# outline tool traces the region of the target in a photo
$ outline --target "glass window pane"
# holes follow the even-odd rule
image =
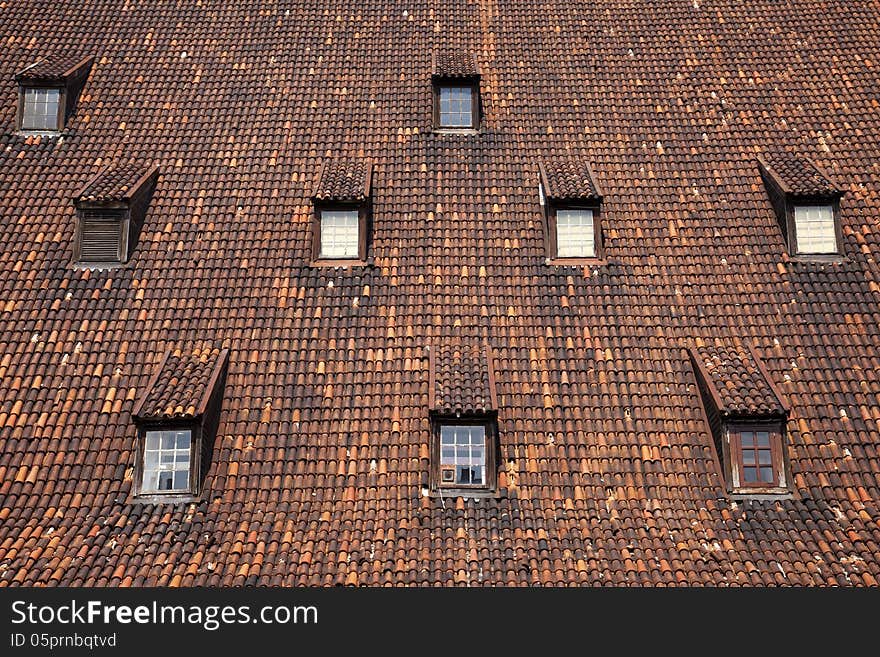
[[[184,449],[189,450],[190,440],[191,439],[189,430],[185,430],[181,431],[176,431],[176,449]]]
[[[183,490],[187,489],[188,485],[188,478],[189,474],[188,470],[184,470],[175,472],[174,479],[174,490]]]
[[[171,490],[173,486],[173,471],[160,471],[158,478],[158,490]]]
[[[557,257],[595,257],[595,240],[592,210],[581,209],[579,210],[558,210],[556,214],[557,252]]]
[[[760,449],[759,452],[759,463],[762,465],[769,465],[772,463],[771,454],[771,450],[767,449]]]
[[[470,484],[470,468],[459,466],[456,468],[457,472],[457,483],[462,484]]]
[[[471,484],[483,484],[482,468],[478,467],[471,468]]]
[[[757,442],[758,446],[763,447],[770,447],[770,436],[768,432],[757,432]]]
[[[754,450],[750,449],[746,449],[742,451],[742,459],[744,465],[755,465],[755,454]]]
[[[159,439],[162,432],[156,431],[146,431],[146,449],[150,450],[154,450],[159,448]]]
[[[175,438],[173,433],[168,431],[162,431],[161,434],[161,439],[160,443],[161,449],[165,450],[169,450],[174,448],[175,444]]]
[[[754,433],[752,432],[745,431],[740,433],[740,442],[743,447],[752,446],[754,445]]]
[[[446,463],[453,463],[454,456],[455,450],[451,447],[444,447],[441,451],[441,462]]]
[[[761,482],[774,483],[773,469],[772,467],[760,467],[761,477]]]
[[[749,482],[757,482],[757,469],[754,467],[744,467],[744,481]]]
[[[146,451],[144,459],[144,467],[150,469],[154,469],[158,463],[159,457],[159,453],[155,451]]]
[[[441,426],[441,440],[442,444],[452,444],[454,441],[454,431],[453,427],[447,426]]]
[[[798,251],[804,253],[837,253],[837,248],[833,209],[830,205],[824,206],[795,206],[795,229]]]
[[[320,258],[356,258],[359,254],[359,210],[323,210],[321,214]]]

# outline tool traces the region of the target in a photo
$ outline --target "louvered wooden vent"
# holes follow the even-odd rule
[[[89,263],[104,263],[121,262],[123,259],[121,251],[122,241],[122,232],[125,224],[123,212],[88,212],[82,214],[79,256],[80,262]]]

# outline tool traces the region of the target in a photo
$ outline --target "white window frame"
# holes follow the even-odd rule
[[[839,253],[839,248],[834,205],[829,203],[795,204],[793,208],[793,219],[797,254],[812,255],[833,255]],[[822,225],[822,234],[818,235],[808,233],[808,227],[811,223],[813,226]],[[821,212],[826,215],[821,217],[816,216]]]
[[[345,259],[356,259],[360,257],[360,212],[358,208],[348,209],[320,209],[320,229],[319,258],[328,260]],[[332,225],[328,225],[327,221],[338,222]],[[346,231],[352,231],[350,236],[346,236]],[[344,218],[345,223],[337,221]],[[338,239],[344,235],[346,239]]]
[[[555,220],[556,240],[556,258],[594,258],[597,254],[595,234],[595,214],[593,210],[588,208],[558,208],[556,212]],[[577,217],[582,220],[577,223],[568,223]],[[588,220],[583,219],[588,216]]]

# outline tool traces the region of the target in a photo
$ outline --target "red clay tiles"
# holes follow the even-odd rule
[[[717,404],[717,410],[724,414],[734,414],[750,416],[783,415],[787,410],[787,405],[777,392],[773,383],[768,377],[756,354],[740,340],[734,339],[710,338],[696,342],[691,348],[691,354],[705,382]]]
[[[6,3],[0,25],[0,332],[0,584],[118,586],[527,585],[875,585],[880,577],[880,226],[879,16],[875,5],[862,2],[681,1],[573,3],[412,2],[220,3],[21,2]],[[789,499],[732,501],[726,492],[688,356],[679,346],[683,337],[741,339],[751,344],[790,407],[787,436],[794,492]],[[200,501],[191,505],[131,504],[136,432],[130,416],[167,350],[190,353],[229,348],[228,381]],[[424,348],[478,344],[492,340],[498,419],[499,498],[440,500],[428,496],[430,443],[429,359]],[[130,262],[113,270],[78,269],[71,264],[75,194],[105,166],[118,162],[155,162],[162,170]],[[846,259],[808,263],[790,258],[755,160],[775,148],[813,159],[846,193],[839,205]],[[310,267],[313,182],[323,162],[339,157],[373,161],[371,263],[348,269]],[[537,165],[556,157],[590,162],[603,191],[604,265],[547,267]],[[17,134],[15,73],[47,52],[84,52],[96,55],[77,107],[60,136]],[[449,48],[477,55],[484,117],[477,135],[433,132],[432,52]]]
[[[70,78],[78,76],[86,69],[92,66],[94,58],[90,56],[84,56],[80,54],[60,53],[54,53],[37,59],[14,75],[17,81],[33,84],[45,83],[58,84],[66,82]]]
[[[158,168],[154,166],[147,167],[134,164],[106,167],[91,180],[86,185],[74,198],[77,203],[89,202],[96,203],[118,202],[123,203],[128,202],[140,192],[144,185],[152,184],[158,175]]]
[[[371,191],[372,173],[372,164],[369,160],[357,159],[335,159],[323,163],[316,179],[312,196],[314,200],[329,201],[360,201],[369,199]]]
[[[549,199],[561,201],[584,200],[602,200],[602,193],[594,178],[592,170],[586,161],[570,159],[557,159],[549,160],[540,164],[541,178],[545,196]]]
[[[474,54],[458,49],[443,49],[434,53],[434,63],[432,75],[436,78],[443,79],[479,79],[480,73]]]
[[[229,350],[205,349],[191,353],[168,352],[156,368],[145,393],[132,409],[132,416],[140,420],[194,419],[202,416],[227,366]]]
[[[781,151],[777,151],[762,158],[762,164],[766,174],[772,177],[779,188],[793,198],[801,197],[832,196],[840,195],[840,191],[834,182],[809,159]]]
[[[430,372],[429,391],[432,395],[430,410],[446,415],[462,414],[466,415],[481,414],[497,409],[494,363],[491,347],[479,341],[465,341],[455,340],[451,343],[442,343],[429,348]]]

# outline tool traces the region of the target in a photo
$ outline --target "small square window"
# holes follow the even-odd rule
[[[318,257],[325,259],[357,259],[360,255],[360,214],[357,209],[347,210],[325,210],[320,210],[320,244]]]
[[[21,130],[36,130],[55,131],[59,130],[59,107],[61,96],[61,89],[47,88],[36,88],[26,87],[22,89],[23,97],[21,124]]]
[[[593,211],[589,209],[573,209],[565,210],[559,209],[556,214],[557,252],[557,257],[562,258],[570,257],[579,258],[594,257],[596,253],[595,248],[595,235],[593,217]]]
[[[734,488],[751,489],[778,489],[786,486],[783,456],[782,434],[778,425],[756,426],[746,426],[734,425],[728,427],[734,467]]]
[[[834,214],[834,209],[832,205],[796,205],[794,211],[795,233],[798,253],[809,254],[833,254],[838,252],[836,229]]]
[[[439,92],[440,112],[439,110],[440,127],[449,128],[473,128],[473,106],[472,91],[470,87],[450,86],[441,86]]]
[[[145,430],[144,435],[143,461],[140,492],[151,494],[191,493],[190,477],[192,465],[192,430],[187,428],[167,429]]]
[[[457,418],[448,420],[440,419],[435,421],[436,431],[436,464],[439,475],[436,480],[440,488],[463,489],[491,489],[495,486],[494,420],[475,418],[471,420]]]

